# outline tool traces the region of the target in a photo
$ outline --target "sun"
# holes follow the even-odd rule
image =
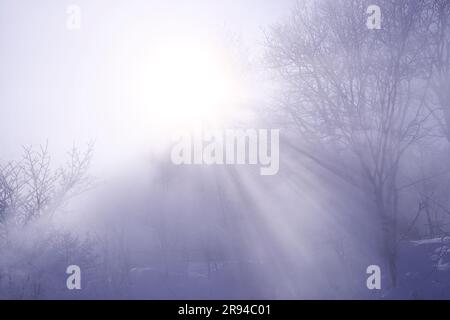
[[[235,110],[240,90],[237,79],[233,75],[232,67],[223,54],[205,45],[179,42],[175,44],[167,43],[157,46],[145,57],[145,61],[141,63],[137,76],[135,96],[141,110],[141,116],[151,119],[153,124],[168,129],[219,124],[228,118]]]

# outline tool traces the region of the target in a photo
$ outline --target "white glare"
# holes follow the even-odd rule
[[[210,48],[200,45],[184,45],[178,42],[177,45],[160,45],[153,50],[139,63],[140,67],[136,75],[136,85],[135,98],[139,109],[138,116],[146,118],[152,125],[165,129],[169,129],[202,125],[218,124],[229,116],[231,110],[235,107],[237,92],[235,85],[236,81],[232,76],[231,67],[223,57]]]

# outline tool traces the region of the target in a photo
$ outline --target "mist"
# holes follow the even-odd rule
[[[177,0],[170,3],[151,1],[113,1],[41,2],[0,0],[0,213],[0,299],[449,299],[449,206],[447,193],[449,182],[449,27],[450,5],[444,0],[379,1],[375,8],[368,0],[247,1],[243,3]],[[81,277],[72,283],[72,270]]]

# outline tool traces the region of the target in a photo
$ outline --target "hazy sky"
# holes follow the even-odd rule
[[[22,144],[42,144],[48,139],[51,149],[56,152],[62,152],[70,147],[73,143],[82,144],[91,139],[96,139],[97,153],[106,158],[114,157],[113,149],[120,149],[120,144],[130,144],[133,138],[133,128],[126,124],[126,129],[129,139],[123,139],[123,132],[117,129],[127,121],[123,116],[127,111],[126,88],[124,70],[140,67],[137,58],[145,55],[150,45],[158,46],[161,41],[172,42],[197,40],[207,42],[228,33],[241,36],[241,46],[255,48],[261,40],[260,30],[286,15],[294,0],[283,0],[211,1],[202,0],[152,1],[135,0],[131,1],[105,0],[71,1],[0,0],[0,144],[1,148],[0,161],[15,157]],[[66,9],[69,4],[77,4],[82,10],[81,30],[71,31],[66,28],[67,13]],[[117,108],[121,108],[121,115],[111,116]]]

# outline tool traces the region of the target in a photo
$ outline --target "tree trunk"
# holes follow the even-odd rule
[[[386,197],[382,197],[382,192],[376,192],[376,204],[379,220],[381,225],[382,245],[382,254],[386,261],[389,271],[390,278],[392,287],[396,287],[398,283],[397,270],[397,201],[395,192],[388,195],[393,201],[387,201]]]

